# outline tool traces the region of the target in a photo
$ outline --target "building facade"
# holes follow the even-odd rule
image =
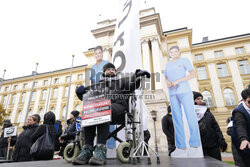
[[[226,132],[226,119],[230,116],[232,111],[241,99],[241,92],[250,82],[250,34],[246,34],[214,40],[209,40],[205,37],[201,43],[192,44],[192,29],[183,28],[167,31],[162,30],[161,22],[166,20],[160,18],[160,14],[156,13],[154,7],[140,11],[140,32],[143,69],[149,71],[153,74],[150,80],[150,90],[144,91],[144,100],[149,110],[157,110],[157,119],[156,123],[157,131],[157,140],[160,152],[167,152],[167,143],[166,136],[163,134],[161,126],[161,119],[167,112],[167,106],[169,105],[168,92],[165,82],[164,75],[165,64],[169,61],[167,50],[174,45],[178,45],[181,50],[181,56],[189,59],[193,64],[197,73],[197,78],[190,80],[191,89],[195,91],[199,91],[203,94],[204,98],[219,124],[228,143],[230,144],[230,139]],[[32,84],[33,76],[26,76],[9,80],[5,80],[2,84],[0,95],[0,101],[10,114],[9,117],[17,126],[22,127],[26,111],[30,114],[37,113],[41,115],[50,110],[55,112],[57,119],[65,120],[69,87],[70,68],[56,71],[36,75],[36,82],[31,99],[30,107],[27,109]],[[87,71],[95,62],[93,48],[83,53],[88,58],[89,64],[73,68],[72,82],[70,90],[69,103],[68,108],[69,112],[75,109],[81,110],[81,103],[77,98],[74,92],[77,85],[85,84],[88,72]],[[112,57],[113,38],[115,27],[115,20],[105,20],[97,23],[97,28],[91,31],[96,40],[98,45],[104,46],[104,59],[111,61]],[[148,128],[151,133],[150,145],[154,146],[154,140],[153,120],[148,112]]]

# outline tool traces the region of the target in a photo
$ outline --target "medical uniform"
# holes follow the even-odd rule
[[[176,145],[177,148],[184,149],[186,148],[185,139],[185,135],[183,121],[181,105],[182,103],[189,127],[190,132],[190,136],[189,143],[190,147],[198,147],[201,145],[200,142],[200,137],[198,129],[198,125],[197,120],[194,109],[194,105],[193,94],[189,85],[188,81],[184,81],[179,83],[175,86],[169,88],[169,94],[171,106],[172,114],[174,125]],[[186,58],[179,57],[178,60],[168,62],[165,67],[165,75],[171,83],[179,79],[186,77],[186,72],[189,71],[194,70],[194,69],[188,59]]]

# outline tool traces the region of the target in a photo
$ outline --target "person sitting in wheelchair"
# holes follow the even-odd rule
[[[130,77],[118,78],[115,66],[111,63],[107,63],[103,68],[103,78],[99,82],[100,84],[105,83],[105,93],[111,95],[109,98],[111,100],[112,124],[116,124],[123,123],[125,118],[125,111],[128,111],[129,104],[129,96],[125,96],[132,93],[136,89],[140,86],[140,76],[145,76],[150,79],[150,74],[146,71],[138,70]],[[89,126],[84,128],[84,145],[82,150],[78,156],[71,162],[75,165],[80,164],[87,164],[87,163],[95,165],[103,165],[106,161],[106,151],[107,153],[106,142],[108,137],[109,131],[109,126],[110,122],[105,123],[91,126]],[[76,93],[79,99],[82,100],[84,94],[89,91],[90,87],[85,87],[82,85],[76,89]],[[97,144],[94,151],[94,146],[94,141],[96,129],[97,129]]]
[[[70,115],[70,119],[67,120],[68,127],[67,128],[65,131],[60,137],[61,148],[59,154],[61,156],[63,156],[63,152],[68,143],[69,143],[73,140],[74,140],[76,135],[78,131],[77,130],[77,125],[76,127],[77,121],[78,117],[79,119],[79,113],[80,115],[79,111],[75,110],[76,111],[72,111]]]

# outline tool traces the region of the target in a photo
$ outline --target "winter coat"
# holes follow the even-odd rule
[[[168,114],[166,115],[162,118],[162,129],[164,133],[167,137],[168,145],[168,149],[169,153],[170,153],[175,150],[175,146],[174,131],[172,116],[173,115]]]
[[[199,125],[201,139],[202,143],[202,147],[204,148],[221,147],[225,152],[227,145],[224,138],[219,126],[215,118],[208,108],[204,115],[198,123]]]
[[[89,89],[95,90],[102,91],[103,94],[107,95],[108,99],[111,99],[111,103],[117,103],[122,105],[128,108],[128,105],[129,97],[134,90],[138,88],[140,84],[140,80],[135,78],[137,77],[134,74],[130,79],[129,77],[119,78],[118,76],[110,77],[103,77],[99,82],[99,84],[93,85],[90,86],[85,88],[85,92],[78,92],[80,91],[76,90],[77,95],[80,100],[82,100],[83,94],[86,93],[91,93],[91,90]]]
[[[55,143],[56,135],[56,129],[54,125],[55,123],[55,114],[53,112],[49,112],[44,115],[44,123],[37,128],[37,129],[31,136],[32,143],[35,143],[36,140],[44,134],[46,133],[46,130],[48,126],[49,135],[53,141],[51,142]],[[47,156],[43,157],[35,158],[35,160],[52,160],[54,154],[48,154]]]
[[[232,139],[233,144],[235,145],[238,151],[245,154],[250,155],[250,149],[248,148],[244,149],[243,151],[239,149],[240,145],[240,143],[244,140],[250,141],[250,114],[247,112],[242,103],[241,102],[233,111],[233,118],[232,116],[233,122]]]
[[[61,137],[61,139],[66,140],[70,140],[75,139],[76,134],[77,132],[76,125],[76,121],[75,121],[71,124],[70,124],[68,128],[67,128],[65,132]]]
[[[13,161],[31,161],[32,159],[31,155],[30,154],[30,149],[32,145],[32,142],[30,136],[35,132],[38,127],[38,124],[32,124],[34,125],[23,126],[23,130],[19,136],[18,136],[13,156]]]

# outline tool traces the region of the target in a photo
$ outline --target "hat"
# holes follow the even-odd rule
[[[41,118],[39,114],[33,114],[32,116],[36,117],[37,119],[37,123],[39,124]]]
[[[80,112],[79,114],[79,111],[75,110],[70,113],[75,117],[75,118],[79,116]]]
[[[116,70],[115,66],[111,63],[108,63],[103,66],[103,70],[104,74],[105,72],[108,68],[114,68]]]
[[[193,91],[193,96],[194,100],[199,97],[202,97],[203,99],[203,95],[199,92]]]

